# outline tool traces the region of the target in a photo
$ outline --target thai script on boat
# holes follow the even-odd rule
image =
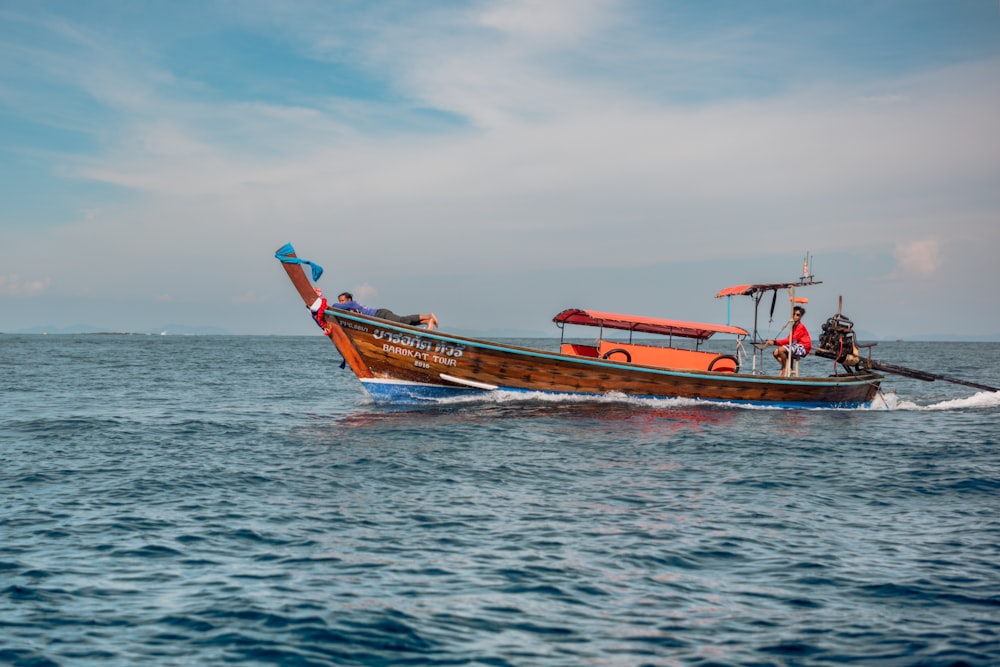
[[[373,335],[375,339],[398,346],[411,348],[414,350],[432,352],[436,355],[457,358],[463,356],[466,345],[461,344],[452,344],[441,341],[432,340],[418,336],[413,336],[396,332],[376,329]]]

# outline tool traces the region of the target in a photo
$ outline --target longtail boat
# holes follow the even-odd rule
[[[553,317],[561,332],[558,351],[542,350],[425,329],[331,307],[314,284],[323,270],[313,262],[299,258],[289,243],[275,253],[313,317],[377,404],[417,403],[496,392],[544,393],[583,397],[606,395],[656,399],[677,398],[781,407],[854,408],[872,405],[884,376],[874,373],[861,358],[850,321],[841,316],[829,331],[826,324],[816,353],[840,363],[843,371],[826,376],[797,375],[791,367],[787,376],[763,374],[763,342],[757,331],[756,315],[753,334],[737,327],[570,308]],[[805,275],[798,282],[735,286],[721,291],[717,297],[753,296],[758,306],[763,294],[788,289],[791,302],[805,301],[794,296],[796,289],[818,283]],[[734,337],[733,354],[721,354],[700,347],[716,333]],[[598,329],[598,340],[584,344],[565,338],[567,324]],[[627,340],[607,340],[605,330],[628,333]],[[312,282],[304,267],[312,266]]]

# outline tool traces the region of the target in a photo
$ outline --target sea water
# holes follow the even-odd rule
[[[0,663],[18,665],[817,665],[1000,665],[1000,394],[888,376],[888,392],[869,410],[752,409],[679,400],[636,401],[610,396],[586,401],[525,396],[401,409],[374,406],[325,337],[121,336],[0,336]],[[994,385],[1000,384],[1000,344],[890,343],[876,347],[876,359]]]

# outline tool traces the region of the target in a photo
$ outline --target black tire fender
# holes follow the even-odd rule
[[[609,359],[610,356],[614,354],[620,353],[625,355],[625,361],[631,363],[631,357],[630,353],[626,350],[621,348],[616,348],[606,352],[602,355],[602,359]]]
[[[734,372],[738,372],[740,366],[739,361],[736,356],[732,355],[719,355],[712,360],[708,365],[707,370],[712,371],[716,363],[722,360],[730,360],[734,363],[735,367]]]

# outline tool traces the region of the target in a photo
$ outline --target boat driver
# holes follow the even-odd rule
[[[781,368],[780,377],[789,375],[788,356],[790,352],[794,361],[807,356],[811,350],[811,338],[807,329],[801,320],[805,313],[805,309],[801,306],[796,305],[793,309],[792,318],[792,327],[789,336],[780,340],[769,339],[764,342],[768,345],[778,345],[773,354]]]

